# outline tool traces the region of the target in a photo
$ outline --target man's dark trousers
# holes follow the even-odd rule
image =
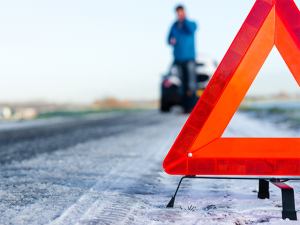
[[[197,83],[195,71],[195,63],[194,59],[189,61],[177,62],[174,63],[178,66],[180,76],[182,83],[181,96],[184,109],[186,113],[190,113],[192,111],[196,104],[198,100],[196,96],[197,87]]]

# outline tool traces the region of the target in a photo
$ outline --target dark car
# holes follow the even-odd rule
[[[177,105],[181,106],[183,105],[181,96],[180,92],[182,83],[180,77],[179,71],[176,65],[172,65],[168,74],[163,77],[163,81],[161,85],[161,105],[160,107],[162,112],[168,112],[172,106]],[[218,64],[212,58],[208,57],[201,56],[196,58],[196,66],[195,70],[197,78],[197,96],[199,99],[214,73],[217,68]]]

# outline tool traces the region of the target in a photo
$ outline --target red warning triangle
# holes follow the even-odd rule
[[[299,86],[300,86],[300,12],[293,0],[257,0],[255,4],[204,92],[164,161],[163,166],[166,172],[173,175],[257,175],[300,176],[300,138],[221,138],[222,135],[273,47],[276,46]]]

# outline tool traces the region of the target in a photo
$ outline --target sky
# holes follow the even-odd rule
[[[188,18],[198,23],[198,29],[196,35],[196,50],[198,54],[210,56],[220,62],[254,4],[256,0],[186,0],[181,2],[176,0],[152,1],[129,0],[131,1],[117,0],[104,1],[100,0],[43,0],[0,0],[0,74],[1,78],[0,87],[0,102],[14,102],[44,100],[44,101],[89,103],[97,99],[107,97],[115,97],[120,99],[143,100],[159,99],[160,91],[159,87],[162,75],[166,74],[173,60],[172,49],[166,41],[170,27],[176,19],[174,9],[176,5],[183,4],[187,10]],[[250,95],[273,94],[281,91],[293,94],[299,92],[299,88],[275,47],[248,93]],[[300,7],[300,0],[295,0],[296,4]]]

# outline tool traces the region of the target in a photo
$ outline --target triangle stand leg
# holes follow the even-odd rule
[[[268,199],[270,198],[269,189],[269,182],[263,179],[259,179],[259,184],[258,199]]]
[[[295,209],[294,191],[293,188],[282,182],[278,181],[271,180],[271,183],[281,189],[282,195],[282,205],[283,209],[282,214],[282,218],[285,219],[287,218],[291,220],[297,220],[297,215]]]
[[[174,207],[175,199],[176,196],[180,186],[183,179],[188,178],[193,178],[196,176],[185,176],[183,177],[182,177],[179,183],[175,193],[173,197],[171,199],[167,206],[167,208],[172,208]]]

